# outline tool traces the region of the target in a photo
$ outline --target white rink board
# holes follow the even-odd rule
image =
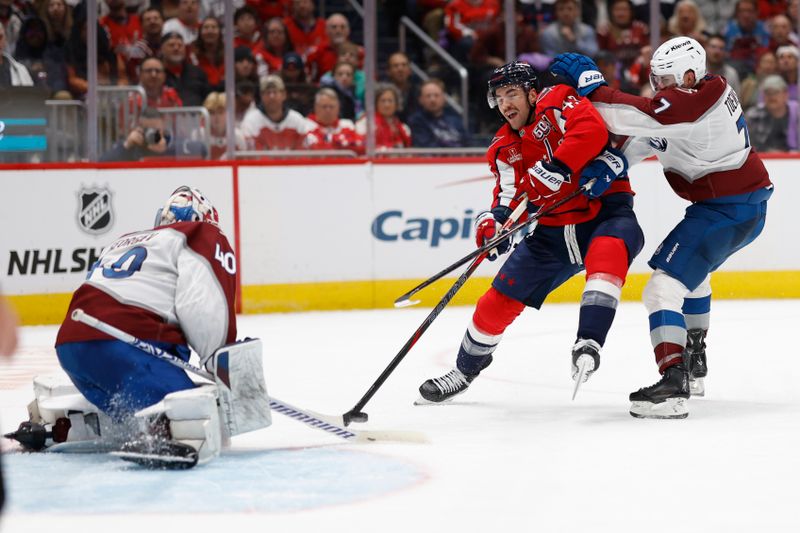
[[[4,207],[0,212],[0,227],[4,228],[0,245],[0,256],[2,260],[2,285],[4,293],[14,295],[72,292],[83,280],[88,269],[89,249],[99,254],[101,248],[120,235],[152,227],[157,209],[165,202],[171,192],[180,185],[191,184],[206,193],[221,214],[223,231],[233,240],[234,231],[232,172],[229,167],[165,168],[47,170],[25,170],[3,171],[0,181],[0,198],[4,198]],[[94,188],[110,193],[111,220],[96,233],[90,232],[79,223],[80,190]],[[19,266],[27,249],[29,255],[27,272],[23,275]],[[34,273],[33,262],[36,252],[40,261]],[[12,251],[16,252],[19,261],[10,264]],[[72,259],[76,253],[80,260]]]

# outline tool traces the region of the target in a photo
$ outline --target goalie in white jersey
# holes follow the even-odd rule
[[[708,329],[711,297],[710,275],[731,255],[751,242],[761,233],[765,223],[767,201],[774,190],[766,169],[751,146],[746,122],[737,95],[723,77],[706,74],[706,54],[702,46],[690,37],[677,37],[662,44],[653,54],[650,79],[655,95],[651,98],[630,95],[609,88],[592,59],[579,54],[560,54],[549,67],[553,72],[569,79],[581,95],[589,97],[613,134],[632,136],[621,145],[631,166],[654,154],[664,168],[664,174],[676,194],[691,202],[684,217],[657,248],[649,263],[654,272],[644,290],[643,299],[649,315],[650,336],[659,370],[663,376],[659,382],[631,394],[631,415],[645,418],[684,418],[689,414],[685,403],[691,394],[704,394],[703,379],[706,375],[705,336]]]
[[[37,378],[34,382],[36,400],[29,406],[30,422],[24,422],[16,433],[7,435],[20,441],[26,448],[39,449],[61,443],[95,441],[138,457],[142,455],[190,456],[194,460],[175,467],[184,468],[216,457],[226,437],[269,425],[269,410],[261,365],[260,340],[248,340],[236,344],[235,298],[237,262],[229,242],[220,229],[217,211],[199,190],[184,186],[177,189],[158,213],[155,228],[125,235],[105,247],[82,285],[75,292],[56,340],[57,358],[73,385]],[[191,346],[218,382],[198,385],[177,365],[71,317],[76,310],[106,323],[151,345],[150,352],[162,350],[177,363],[189,361]],[[239,382],[254,386],[245,391],[257,402],[238,401],[232,382],[249,373]],[[258,414],[243,424],[232,406],[236,402],[248,412]],[[157,433],[160,442],[142,441],[138,432]],[[227,396],[226,409],[218,407]],[[217,368],[218,356],[225,359]]]

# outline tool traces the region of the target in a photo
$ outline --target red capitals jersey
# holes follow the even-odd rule
[[[339,119],[333,126],[324,126],[316,122],[316,118],[313,113],[307,117],[312,122],[308,125],[309,131],[305,139],[305,145],[307,149],[322,150],[352,150],[359,154],[364,153],[364,138],[356,132],[354,123],[348,119]]]
[[[490,169],[496,181],[493,191],[493,200],[490,208],[505,207],[513,210],[519,203],[518,197],[526,188],[527,170],[523,161],[522,150],[522,141],[518,132],[512,129],[510,125],[506,124],[497,131],[487,152],[487,157]]]
[[[488,29],[497,16],[500,10],[499,3],[495,0],[484,0],[475,5],[475,3],[467,0],[454,0],[445,7],[445,25],[450,36],[454,39],[460,39],[466,36],[470,36],[474,37],[480,31]]]
[[[570,169],[570,177],[562,185],[558,194],[543,200],[534,201],[535,205],[546,206],[576,190],[579,186],[579,178],[584,166],[602,152],[609,140],[608,132],[602,118],[588,99],[580,97],[573,88],[566,85],[556,85],[542,90],[537,97],[535,115],[530,125],[521,129],[522,145],[522,154],[526,171],[541,160],[551,161],[555,158]],[[580,195],[539,220],[540,224],[548,226],[561,226],[580,223],[590,220],[596,216],[601,206],[600,201]],[[627,177],[614,181],[606,193],[632,192]],[[529,176],[524,176],[527,184],[531,183]]]
[[[203,222],[182,222],[122,236],[105,248],[84,282],[73,295],[67,317],[78,307],[90,314],[143,340],[179,344],[188,344],[202,357],[209,356],[220,346],[236,341],[235,295],[237,262],[227,239],[217,226]],[[106,340],[111,338],[93,328],[67,318],[58,332],[56,346],[68,342]]]

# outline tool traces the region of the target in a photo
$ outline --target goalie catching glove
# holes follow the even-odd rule
[[[612,148],[608,148],[597,157],[586,165],[583,170],[580,177],[579,183],[581,187],[585,186],[590,180],[595,179],[595,181],[589,189],[584,191],[585,195],[590,198],[597,198],[603,195],[608,189],[616,178],[626,176],[628,165],[627,160],[620,150]]]
[[[497,207],[489,211],[485,211],[479,214],[475,221],[476,235],[476,243],[477,247],[482,247],[489,241],[497,236],[502,226],[513,211],[507,207]],[[490,261],[494,261],[498,257],[508,252],[511,247],[511,237],[504,241],[488,252],[487,257]]]

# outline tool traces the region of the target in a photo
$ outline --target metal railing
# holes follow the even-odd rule
[[[417,156],[421,155],[438,156],[450,156],[454,155],[475,156],[475,155],[482,156],[486,154],[486,147],[453,147],[431,148],[417,147],[419,148],[402,148],[380,149],[376,151],[376,156]]]
[[[206,159],[210,158],[210,142],[211,138],[210,127],[210,115],[207,109],[201,106],[188,106],[184,107],[158,108],[165,121],[165,129],[171,132],[175,138],[196,140],[206,145]]]
[[[97,153],[102,154],[111,149],[115,142],[127,136],[128,132],[136,126],[140,112],[146,105],[146,95],[144,89],[139,86],[97,86],[98,103],[97,108],[98,130],[98,142]]]
[[[78,133],[86,131],[86,117],[85,104],[77,100],[46,100],[45,104],[48,111],[47,144],[46,158],[47,162],[70,162],[81,161],[87,157],[86,136]]]
[[[461,114],[464,127],[468,132],[469,114],[468,88],[469,82],[467,69],[436,42],[423,30],[408,17],[404,16],[400,19],[399,34],[399,45],[402,52],[407,55],[407,31],[411,31],[416,36],[428,47],[448,64],[452,68],[457,71],[460,78],[461,89],[460,93],[461,103],[456,103],[448,94],[446,97],[447,101],[455,110]],[[415,63],[411,62],[411,67],[413,72],[424,80],[429,78],[426,72],[416,65]]]

